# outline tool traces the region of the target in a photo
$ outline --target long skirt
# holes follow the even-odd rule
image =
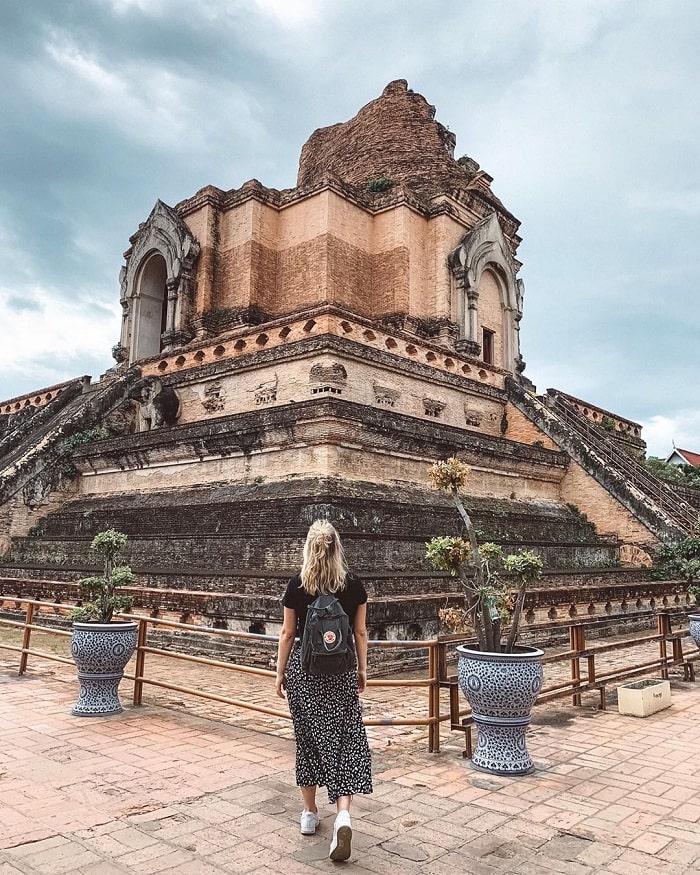
[[[296,643],[290,654],[286,672],[286,689],[296,740],[296,783],[300,786],[326,786],[329,802],[334,803],[340,796],[372,793],[371,756],[363,723],[355,670],[337,676],[310,676],[301,667],[301,647]]]

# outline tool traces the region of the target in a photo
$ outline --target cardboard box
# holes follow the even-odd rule
[[[617,688],[619,713],[639,717],[645,717],[671,706],[671,695],[670,684],[669,680],[648,679],[622,685]]]

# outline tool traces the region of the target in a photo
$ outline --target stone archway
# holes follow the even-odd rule
[[[139,272],[137,279],[133,320],[131,355],[132,361],[156,355],[162,350],[162,338],[166,331],[167,325],[167,266],[164,258],[158,251],[147,256]]]
[[[498,332],[497,344],[499,349],[500,366],[511,373],[519,372],[521,361],[519,343],[519,323],[522,316],[522,283],[516,279],[517,267],[506,243],[495,212],[480,223],[465,236],[458,247],[450,255],[448,261],[457,289],[452,317],[461,327],[461,337],[456,346],[471,355],[482,354],[482,313],[485,301],[479,301],[485,280],[496,288],[500,314],[491,313],[491,327]]]
[[[192,294],[194,266],[200,250],[199,244],[181,217],[162,201],[158,201],[148,219],[130,239],[131,247],[125,254],[125,264],[120,273],[121,291],[121,303],[123,312],[120,348],[126,351],[124,361],[129,364],[185,344],[192,338],[187,329]]]

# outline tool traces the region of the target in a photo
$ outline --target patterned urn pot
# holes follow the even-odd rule
[[[700,614],[689,614],[689,633],[698,647],[700,649]]]
[[[75,622],[71,642],[71,653],[77,667],[80,692],[78,699],[72,710],[72,715],[85,716],[101,716],[119,713],[123,710],[118,697],[118,688],[126,666],[136,647],[137,639],[137,622],[116,622],[104,624],[89,622]]]
[[[477,728],[478,740],[472,758],[472,766],[478,770],[500,775],[518,775],[530,773],[535,768],[526,747],[526,729],[530,722],[530,711],[542,686],[543,676],[541,660],[544,651],[528,646],[518,646],[513,653],[482,652],[477,649],[462,645],[457,647],[458,657],[458,679],[460,687],[472,709],[472,717]]]

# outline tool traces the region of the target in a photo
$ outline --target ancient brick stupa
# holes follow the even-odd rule
[[[387,86],[381,96],[363,108],[352,121],[315,131],[302,149],[297,188],[280,192],[253,181],[227,193],[209,186],[171,210],[160,202],[132,239],[122,276],[123,328],[121,342],[126,364],[158,357],[243,324],[260,324],[314,310],[334,308],[426,340],[450,352],[466,353],[479,363],[513,374],[520,366],[517,330],[521,312],[521,289],[517,279],[517,221],[490,191],[491,180],[470,158],[454,159],[455,137],[434,119],[435,109],[401,79]],[[164,375],[191,365],[191,359],[174,366],[165,356],[144,368]],[[268,349],[292,342],[291,334],[275,332],[264,345]],[[369,345],[405,359],[404,349],[381,342]],[[340,335],[367,344],[358,323],[357,330],[340,329]],[[457,426],[465,423],[454,411],[445,416]],[[498,384],[499,380],[485,374],[476,383]],[[372,376],[386,381],[386,373],[376,371]],[[232,357],[228,348],[218,359]],[[360,403],[370,399],[353,396]]]
[[[455,454],[473,466],[469,500],[482,530],[504,542],[590,544],[600,561],[614,561],[622,543],[637,550],[654,544],[674,522],[642,511],[584,453],[569,426],[558,431],[524,375],[518,335],[524,300],[517,256],[519,223],[491,191],[492,180],[470,157],[454,158],[455,136],[436,120],[434,107],[398,79],[347,122],[315,131],[302,149],[297,186],[280,192],[253,180],[227,192],[210,186],[172,207],[159,201],[131,239],[121,274],[122,325],[116,367],[91,387],[76,382],[3,402],[5,463],[0,482],[4,546],[18,553],[31,529],[45,554],[61,551],[69,563],[85,564],[90,537],[109,523],[131,535],[132,565],[143,568],[142,582],[213,592],[207,615],[228,623],[275,623],[280,582],[297,561],[308,524],[319,515],[331,518],[342,532],[350,560],[375,586],[373,631],[417,635],[435,630],[436,605],[444,603],[444,587],[423,562],[424,542],[435,533],[458,529],[455,512],[428,485],[429,462]],[[630,459],[644,450],[638,424],[566,396],[559,397],[585,420],[608,417],[615,433],[602,436]],[[93,440],[71,448],[72,477],[59,472],[61,440],[92,431]]]

